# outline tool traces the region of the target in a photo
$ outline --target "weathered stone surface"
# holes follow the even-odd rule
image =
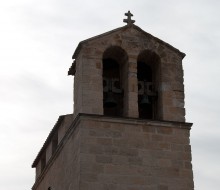
[[[86,190],[96,188],[101,190],[110,187],[117,189],[173,189],[177,190],[186,189],[188,190],[193,189],[193,180],[191,160],[191,149],[189,143],[189,134],[190,124],[185,123],[161,122],[156,121],[148,123],[135,119],[110,118],[101,116],[87,115],[77,116],[75,124],[71,126],[68,133],[62,141],[62,146],[58,147],[59,151],[49,160],[43,173],[38,175],[33,190],[42,190],[51,187],[58,189],[67,189],[71,187],[74,189],[84,189]]]
[[[103,54],[108,47],[119,47],[125,51],[128,56],[128,60],[124,63],[122,76],[123,76],[124,103],[123,116],[137,118],[139,117],[138,108],[137,69],[137,63],[138,57],[144,50],[150,50],[156,53],[160,59],[160,73],[156,73],[160,76],[160,81],[158,81],[158,96],[157,115],[157,119],[176,121],[185,121],[185,113],[181,111],[177,111],[177,114],[175,108],[184,108],[184,95],[183,76],[182,63],[181,63],[183,55],[178,52],[167,45],[150,36],[146,35],[141,31],[135,27],[126,27],[119,30],[113,31],[97,38],[86,41],[85,45],[82,46],[76,58],[76,69],[74,89],[74,109],[75,113],[91,113],[103,115],[103,106],[102,71],[102,64]]]
[[[121,189],[133,188],[134,189],[149,189],[153,186],[158,189],[194,189],[185,185],[181,186],[177,183],[170,183],[170,179],[177,180],[183,184],[192,184],[191,156],[190,152],[185,152],[190,150],[188,143],[190,142],[186,139],[188,129],[181,129],[177,127],[164,127],[159,125],[149,125],[141,123],[132,123],[134,125],[120,124],[120,128],[123,129],[120,136],[113,136],[106,138],[106,134],[102,132],[98,132],[103,130],[106,122],[92,122],[92,127],[93,131],[97,131],[97,144],[96,147],[101,151],[95,151],[88,153],[96,156],[96,160],[88,158],[87,164],[94,165],[101,164],[103,169],[96,172],[93,169],[94,176],[98,176],[99,186],[100,184],[102,190],[104,184],[120,184]],[[111,131],[112,128],[117,128],[118,123],[113,122],[109,127],[104,129]],[[86,182],[88,183],[96,178],[89,177]],[[88,126],[89,121],[85,121],[84,125]],[[178,140],[178,133],[183,140]],[[85,141],[90,136],[83,136]],[[87,146],[94,148],[93,145],[87,144]],[[129,130],[125,130],[127,126]],[[80,150],[83,151],[84,147]]]

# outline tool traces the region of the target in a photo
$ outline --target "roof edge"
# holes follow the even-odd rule
[[[93,37],[87,39],[80,42],[79,43],[72,57],[72,59],[76,59],[80,51],[84,44],[88,42],[97,38],[105,36],[113,32],[116,32],[122,29],[133,27],[134,28],[148,36],[151,36],[149,37],[153,38],[160,43],[161,43],[168,47],[172,49],[179,54],[182,58],[183,59],[186,55],[186,54],[182,52],[178,49],[166,42],[160,39],[145,31],[138,26],[134,24],[130,25],[126,25],[109,31]]]
[[[67,115],[63,115],[59,116],[58,120],[57,121],[52,129],[49,134],[42,147],[36,157],[32,164],[32,168],[35,168],[37,165],[38,161],[39,161],[41,156],[49,144],[54,134],[57,130],[63,121],[65,117],[70,116],[68,115],[73,115],[71,114],[65,114]]]
[[[81,50],[83,44],[87,42],[95,39],[101,37],[105,36],[113,32],[115,32],[121,30],[121,29],[131,27],[127,25],[120,27],[109,31],[98,35],[92,37],[87,39],[80,42],[79,43],[72,57],[72,59],[76,59],[80,51],[80,48]]]
[[[152,38],[153,38],[157,41],[172,49],[176,52],[181,55],[182,59],[186,56],[186,54],[182,52],[178,49],[166,42],[162,40],[157,37],[156,37],[140,28],[139,26],[135,25],[134,24],[134,28],[135,28],[141,32],[142,32],[146,35],[151,37]]]

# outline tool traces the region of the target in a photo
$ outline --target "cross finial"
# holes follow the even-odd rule
[[[126,25],[131,25],[136,21],[131,19],[131,18],[133,15],[129,10],[128,13],[125,13],[125,16],[127,16],[127,19],[125,19],[122,21],[128,24]]]

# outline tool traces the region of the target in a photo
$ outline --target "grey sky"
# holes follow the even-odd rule
[[[34,182],[35,172],[31,165],[47,136],[60,115],[72,113],[73,102],[72,94],[73,78],[66,75],[71,63],[71,58],[74,51],[79,42],[88,38],[124,25],[123,21],[124,13],[129,10],[134,14],[135,24],[147,32],[167,42],[187,54],[183,61],[185,77],[186,105],[186,121],[194,123],[191,132],[191,138],[195,189],[202,190],[218,190],[220,185],[219,175],[220,171],[220,91],[219,87],[220,81],[220,55],[220,1],[214,0],[187,0],[183,1],[177,0],[114,0],[110,1],[96,0],[18,0],[9,0],[0,3],[0,62],[1,66],[0,73],[0,120],[1,124],[0,143],[1,153],[0,172],[0,189],[11,190],[19,190],[30,189]]]

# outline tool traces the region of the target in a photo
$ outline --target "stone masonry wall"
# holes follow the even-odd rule
[[[191,160],[191,148],[189,139],[191,124],[187,123],[164,121],[155,121],[136,119],[104,117],[99,115],[81,114],[75,118],[73,123],[61,141],[56,151],[47,164],[44,170],[38,175],[32,190],[46,190],[50,187],[55,190],[59,190],[63,189],[68,190],[136,190],[193,190],[193,178]]]
[[[98,117],[86,117],[82,118],[80,126],[81,133],[80,156],[80,190],[154,190],[193,190],[193,178],[191,162],[191,148],[189,142],[189,133],[190,125],[182,123],[163,122],[159,122],[135,120]]]
[[[160,70],[158,93],[158,119],[163,120],[177,121],[184,122],[185,120],[184,97],[183,72],[182,65],[182,55],[164,43],[149,35],[147,35],[133,27],[127,27],[120,30],[114,31],[84,43],[76,60],[76,68],[74,92],[74,114],[83,113],[90,113],[103,115],[103,106],[102,102],[103,100],[102,77],[102,60],[104,51],[109,47],[114,46],[121,47],[128,54],[128,60],[126,72],[124,75],[127,80],[125,89],[125,112],[124,116],[129,117],[138,118],[138,106],[137,102],[138,98],[137,77],[137,60],[140,53],[145,50],[150,50],[156,53],[160,58],[160,63],[159,70]]]

